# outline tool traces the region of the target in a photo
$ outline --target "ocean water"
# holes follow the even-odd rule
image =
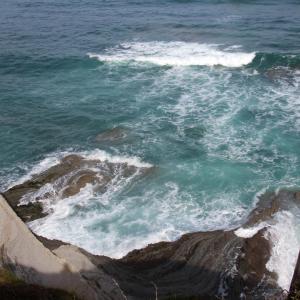
[[[120,257],[129,251],[162,240],[173,240],[186,232],[221,228],[228,229],[241,224],[256,202],[258,193],[283,187],[300,187],[300,2],[295,0],[280,1],[216,0],[197,1],[189,0],[118,0],[102,1],[90,0],[74,1],[13,0],[0,2],[0,184],[2,190],[58,162],[58,158],[68,153],[80,153],[85,156],[111,161],[124,161],[137,167],[154,166],[154,171],[148,176],[138,179],[134,176],[126,179],[120,177],[107,190],[105,194],[99,195],[88,185],[75,196],[48,204],[53,211],[51,215],[29,225],[39,234],[72,242],[94,253]],[[116,142],[105,141],[97,142],[96,135],[116,127],[124,129],[127,137]]]

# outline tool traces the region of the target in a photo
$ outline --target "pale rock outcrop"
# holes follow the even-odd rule
[[[122,293],[119,289],[118,285],[108,276],[97,269],[95,265],[91,263],[87,257],[81,253],[77,247],[69,245],[64,245],[52,252],[42,244],[15,213],[2,196],[0,196],[0,267],[8,268],[18,277],[28,283],[42,285],[40,286],[65,290],[74,294],[81,299],[96,300],[112,299],[101,287],[101,284],[105,284],[110,293],[114,294],[114,299],[123,299]],[[98,275],[91,278],[91,274]],[[96,280],[101,280],[99,285]]]

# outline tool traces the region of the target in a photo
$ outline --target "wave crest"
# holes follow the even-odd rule
[[[214,66],[219,65],[227,67],[239,67],[251,63],[255,56],[255,52],[248,53],[236,51],[237,47],[232,47],[221,50],[218,45],[180,42],[166,42],[154,41],[152,42],[139,42],[125,43],[113,48],[107,49],[104,54],[88,53],[89,58],[95,58],[103,62],[129,62],[131,61],[143,63],[150,63],[158,65],[181,66]]]

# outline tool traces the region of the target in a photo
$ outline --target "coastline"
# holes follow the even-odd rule
[[[291,203],[299,205],[300,199],[300,192],[283,191],[276,193],[269,193],[262,196],[257,206],[249,216],[247,222],[235,230],[227,231],[198,232],[185,234],[179,239],[173,242],[163,242],[149,245],[142,249],[132,251],[121,259],[112,259],[108,257],[93,255],[82,249],[59,241],[53,241],[34,235],[12,210],[3,197],[1,201],[1,233],[1,263],[2,267],[11,271],[19,278],[30,284],[37,284],[47,287],[65,290],[75,294],[81,299],[148,299],[157,295],[157,299],[170,299],[175,296],[185,300],[192,296],[196,299],[217,299],[221,296],[225,299],[236,299],[242,295],[249,299],[259,299],[267,294],[271,297],[283,297],[287,298],[287,294],[276,283],[277,275],[267,270],[266,265],[271,255],[271,242],[267,237],[267,227],[258,228],[258,224],[271,221],[279,211],[287,209]],[[242,237],[237,232],[257,227],[248,237]]]
[[[0,5],[0,216],[0,300],[300,300],[300,17],[300,1],[173,0],[55,1],[3,1]]]

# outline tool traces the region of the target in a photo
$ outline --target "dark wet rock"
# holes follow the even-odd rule
[[[299,252],[297,261],[293,276],[290,287],[288,300],[295,300],[300,299],[300,252]]]
[[[271,295],[280,292],[275,280],[274,275],[267,271],[265,265],[270,256],[270,245],[263,235],[263,231],[259,232],[251,238],[245,239],[236,236],[233,231],[220,231],[200,232],[184,235],[176,242],[163,242],[149,246],[141,250],[134,250],[122,259],[117,261],[112,271],[108,266],[104,266],[118,281],[121,288],[130,299],[149,299],[154,296],[155,286],[160,299],[200,297],[195,299],[217,299],[223,295],[225,299],[239,299],[242,293],[249,299],[263,299],[262,294],[267,290]]]
[[[130,269],[137,279],[136,281],[132,280],[120,283],[121,288],[129,293],[133,293],[134,299],[145,299],[153,297],[153,289],[155,284],[160,299],[171,297],[194,297],[215,296],[220,284],[220,275],[226,264],[231,258],[231,253],[226,251],[226,246],[229,239],[234,239],[234,245],[239,246],[239,239],[231,232],[216,231],[212,232],[207,232],[188,234],[185,235],[175,242],[154,244],[147,247],[141,250],[135,250],[119,261],[120,266]]]
[[[61,159],[60,163],[51,167],[40,174],[36,174],[30,179],[21,184],[14,186],[2,194],[8,202],[22,220],[26,222],[47,216],[47,213],[44,209],[43,204],[44,200],[53,198],[62,200],[62,199],[76,195],[83,188],[90,184],[95,192],[100,193],[104,193],[111,182],[116,179],[127,178],[137,173],[141,176],[146,175],[152,168],[137,167],[126,163],[120,162],[113,163],[108,161],[103,161],[95,159],[87,159],[79,155],[71,154]]]
[[[294,206],[300,206],[300,193],[296,191],[281,190],[277,193],[271,192],[267,192],[259,197],[259,200],[257,204],[255,209],[251,212],[246,223],[244,224],[243,228],[250,227],[261,222],[266,221],[272,218],[278,211],[283,210],[292,210]]]
[[[126,138],[128,134],[126,129],[121,127],[114,127],[116,128],[109,129],[103,132],[98,134],[95,139],[98,142],[114,142],[125,139]]]
[[[63,191],[62,196],[63,198],[72,196],[78,193],[79,193],[80,189],[84,187],[88,184],[92,184],[95,185],[99,180],[97,177],[97,173],[93,171],[87,170],[82,170],[73,175],[67,182],[66,185],[67,186]],[[105,184],[109,180],[106,180]]]
[[[249,227],[253,226],[258,223],[261,222],[265,221],[271,218],[274,214],[278,212],[282,204],[280,201],[280,198],[275,195],[277,194],[271,193],[266,193],[260,197],[258,204],[255,209],[251,212],[248,218],[248,220],[244,226],[245,227]]]
[[[43,207],[41,203],[40,202],[37,202],[33,203],[29,203],[25,205],[19,205],[15,207],[14,208],[14,209],[17,214],[17,215],[22,216],[22,220],[25,222],[27,222],[37,219],[45,217],[47,214],[43,211]]]
[[[271,252],[271,246],[269,241],[265,237],[266,229],[263,229],[257,232],[253,237],[244,239],[237,259],[236,266],[237,271],[241,279],[241,288],[240,292],[246,294],[247,298],[258,299],[260,295],[264,294],[264,293],[273,295],[280,292],[276,282],[277,277],[276,274],[271,272],[266,269],[266,264],[270,258]]]
[[[61,160],[62,164],[69,165],[73,167],[76,166],[80,166],[81,163],[84,158],[81,156],[75,154],[71,154],[66,156]]]

